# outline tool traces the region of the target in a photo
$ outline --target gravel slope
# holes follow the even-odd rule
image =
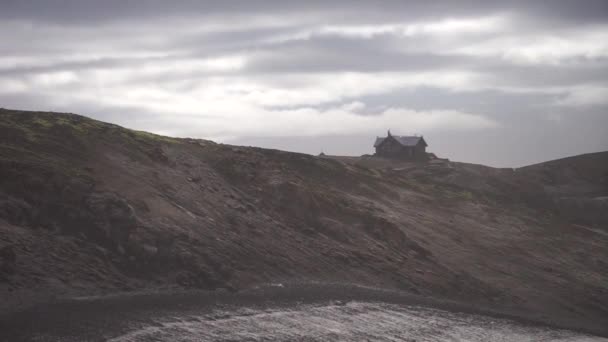
[[[245,290],[262,283],[322,281],[357,284],[399,290],[418,295],[511,312],[520,312],[552,324],[608,334],[608,219],[608,153],[584,155],[513,170],[437,160],[427,163],[399,163],[373,158],[317,157],[273,150],[217,144],[203,140],[170,138],[132,130],[71,114],[46,113],[0,110],[0,312],[9,312],[64,297],[156,289],[196,288],[210,290]]]

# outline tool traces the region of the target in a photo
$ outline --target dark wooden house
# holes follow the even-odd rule
[[[374,146],[376,151],[374,155],[389,158],[411,160],[423,160],[427,159],[426,148],[427,144],[422,136],[396,136],[391,134],[389,129],[387,137],[377,137]]]

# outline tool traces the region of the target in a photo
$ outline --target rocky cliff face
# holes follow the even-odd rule
[[[438,160],[424,163],[397,163],[375,158],[319,157],[264,149],[223,145],[203,140],[170,138],[122,128],[76,115],[0,110],[0,288],[7,311],[27,302],[47,300],[53,296],[82,295],[148,288],[187,287],[237,290],[269,282],[342,282],[399,289],[417,294],[487,306],[524,310],[553,321],[573,320],[599,326],[608,318],[608,238],[606,200],[608,193],[608,153],[585,155],[517,169],[500,169]]]

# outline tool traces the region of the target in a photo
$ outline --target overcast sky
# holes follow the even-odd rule
[[[518,166],[581,153],[608,150],[608,1],[388,1],[256,1],[0,0],[0,107],[19,109],[72,112],[129,127],[174,136],[204,138],[226,143],[261,146],[301,152],[354,155],[373,153],[373,140],[390,128],[393,134],[423,134],[431,152],[450,159],[499,166]]]

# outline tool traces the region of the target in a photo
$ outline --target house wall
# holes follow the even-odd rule
[[[422,144],[418,144],[418,145],[414,147],[414,154],[417,160],[418,159],[422,159],[427,157],[426,154],[426,147]]]
[[[419,160],[426,158],[426,147],[422,144],[415,146],[411,147],[407,146],[403,146],[396,141],[392,139],[388,139],[383,142],[380,146],[376,147],[376,155],[384,157],[391,158]]]
[[[396,141],[392,139],[386,139],[380,146],[376,147],[376,154],[380,156],[396,158],[401,157],[408,154],[404,147]]]

